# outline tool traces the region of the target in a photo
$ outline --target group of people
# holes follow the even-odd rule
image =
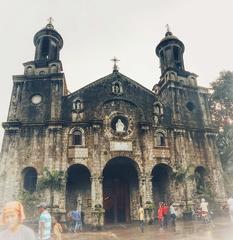
[[[25,217],[23,205],[17,201],[13,201],[7,203],[2,210],[0,222],[3,226],[3,230],[0,233],[0,240],[36,240],[36,236],[32,229],[28,227],[23,224]],[[46,204],[43,203],[38,206],[39,217],[38,236],[37,240],[48,240],[52,239],[52,226],[53,228],[53,239],[60,240],[62,239],[62,228],[57,218],[52,219],[50,214],[46,208]]]
[[[175,222],[177,214],[173,204],[171,204],[169,205],[163,202],[159,202],[159,207],[157,212],[157,216],[158,222],[160,226],[160,229],[166,228],[171,220],[172,227],[173,226],[175,226]],[[138,210],[139,225],[140,227],[141,232],[144,232],[145,214],[144,208],[141,205]],[[151,220],[153,224],[155,220],[155,211],[156,210],[152,209],[151,214]]]
[[[168,205],[168,204],[164,202],[160,202],[159,205],[157,216],[158,218],[158,222],[160,226],[160,229],[166,228],[167,227],[170,220],[171,220],[172,227],[173,226],[175,226],[175,222],[177,214],[173,205],[173,204]]]
[[[170,223],[173,226],[177,225],[176,224],[176,219],[178,214],[173,204],[174,203],[168,204],[164,202],[159,202],[159,204],[157,212],[157,217],[158,223],[161,229],[167,228]],[[208,203],[203,197],[198,207],[199,211],[199,216],[203,223],[208,223],[210,220],[208,208]],[[139,224],[141,231],[144,232],[145,213],[144,209],[141,205],[138,210]],[[233,223],[233,198],[231,198],[228,202],[232,221]],[[152,209],[151,216],[151,222],[154,223],[156,217],[156,213],[154,209]]]

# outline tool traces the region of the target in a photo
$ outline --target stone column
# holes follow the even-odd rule
[[[103,177],[101,176],[97,176],[95,175],[91,177],[91,190],[92,208],[92,226],[95,227],[97,226],[97,218],[95,206],[98,204],[99,206],[100,204],[102,208],[103,206],[103,187],[102,185],[103,181]],[[101,226],[102,225],[104,224],[104,220],[103,215],[100,221]]]
[[[142,176],[139,176],[139,190],[141,202],[139,203],[142,204],[143,208],[145,205],[147,196],[146,191],[146,177],[144,175],[140,175]]]
[[[96,204],[101,204],[102,207],[103,205],[103,187],[102,185],[103,181],[103,177],[97,176],[92,176],[91,179],[91,194],[92,204],[92,208],[93,210]]]
[[[146,176],[145,180],[146,188],[146,201],[150,201],[151,203],[153,202],[153,198],[152,195],[153,197],[152,190],[152,177],[153,176],[150,175]]]

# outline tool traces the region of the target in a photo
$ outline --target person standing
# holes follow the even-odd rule
[[[165,202],[163,208],[164,223],[164,227],[167,228],[169,219],[169,207]]]
[[[231,218],[231,223],[233,223],[233,198],[231,197],[230,197],[227,202],[229,210],[230,220]]]
[[[73,229],[74,232],[82,231],[82,225],[81,212],[77,209],[78,210],[73,210],[71,213],[71,218],[73,221],[74,222]]]
[[[144,210],[142,206],[140,206],[138,210],[139,224],[139,225],[141,232],[144,232],[144,225],[145,217]]]
[[[58,217],[55,217],[54,220],[53,232],[54,234],[55,240],[62,240],[62,231],[63,233],[62,227],[58,220]]]
[[[39,221],[39,240],[50,240],[51,238],[51,229],[52,225],[51,216],[50,214],[47,210],[47,205],[44,203],[40,203],[42,204],[38,205],[38,210],[40,214]]]
[[[177,214],[173,205],[173,203],[171,203],[170,208],[169,208],[171,216],[171,220],[172,226],[175,226],[176,216]]]
[[[4,207],[2,211],[2,215],[0,217],[0,222],[5,226],[5,230],[1,232],[0,233],[0,240],[35,240],[35,235],[33,231],[28,227],[22,224],[25,219],[25,216],[23,207],[21,203],[17,201],[11,201],[13,202],[8,202]]]
[[[159,203],[158,214],[158,222],[160,226],[161,231],[163,228],[164,214],[163,206],[163,202],[161,202]]]
[[[201,215],[204,223],[208,223],[209,222],[208,215],[208,201],[207,203],[203,197],[201,200],[200,209],[201,207]]]

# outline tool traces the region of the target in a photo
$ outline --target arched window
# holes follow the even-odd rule
[[[198,166],[195,170],[195,178],[197,193],[199,194],[203,193],[203,192],[205,189],[205,177],[207,174],[206,169],[204,167],[200,166]]]
[[[173,49],[174,58],[176,67],[179,68],[183,67],[182,66],[180,56],[181,58],[180,54],[181,56],[180,51],[180,49],[176,46],[174,46]]]
[[[72,135],[72,145],[83,145],[82,136],[82,132],[79,130],[75,130]]]
[[[27,168],[26,168],[22,171],[23,177],[23,188],[27,191],[31,193],[35,192],[36,191],[37,177],[37,172],[35,168],[29,167]]]
[[[159,102],[155,102],[154,105],[154,114],[158,116],[164,115],[163,114],[163,107],[161,103]]]
[[[113,94],[119,95],[123,93],[123,91],[122,84],[118,81],[116,81],[112,83],[112,93],[115,93]]]
[[[156,146],[166,146],[166,139],[165,135],[161,132],[157,132],[156,135]]]
[[[40,59],[48,59],[49,52],[49,48],[50,42],[48,37],[43,37],[45,38],[41,39],[40,46]]]
[[[72,106],[73,110],[78,110],[78,111],[83,109],[83,101],[82,100],[78,98],[78,99],[73,100],[73,108]]]

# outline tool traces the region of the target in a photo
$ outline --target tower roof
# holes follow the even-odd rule
[[[164,45],[169,45],[171,43],[177,43],[181,48],[184,53],[185,47],[182,41],[180,40],[175,36],[174,36],[172,32],[168,29],[166,33],[165,32],[165,36],[160,42],[156,48],[156,52],[157,56],[159,56],[159,52],[160,48],[166,46]]]
[[[63,40],[60,34],[55,30],[53,25],[51,21],[46,25],[47,26],[43,28],[36,33],[33,40],[35,46],[36,46],[39,39],[44,36],[50,37],[56,40],[60,49],[63,47]]]

